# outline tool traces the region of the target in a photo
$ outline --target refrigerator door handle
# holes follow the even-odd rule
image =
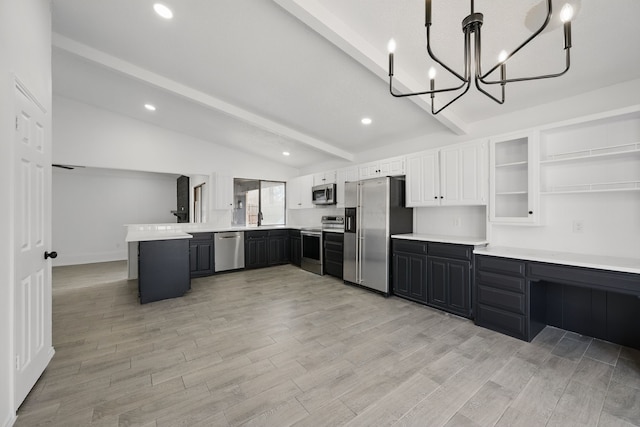
[[[357,282],[358,284],[362,284],[362,277],[363,259],[362,254],[363,250],[362,249],[364,246],[364,238],[359,236],[358,241],[358,263],[357,278]]]
[[[362,284],[363,253],[364,244],[363,227],[362,229],[363,224],[362,219],[363,211],[362,206],[362,195],[363,191],[362,184],[358,182],[357,195],[357,239],[357,267],[356,276],[358,284]]]

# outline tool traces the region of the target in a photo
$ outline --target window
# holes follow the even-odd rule
[[[232,224],[239,226],[285,225],[285,182],[256,180],[236,178],[234,181],[234,197],[236,201]]]

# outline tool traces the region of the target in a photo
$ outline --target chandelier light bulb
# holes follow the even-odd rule
[[[570,22],[573,17],[573,12],[574,14],[573,7],[568,3],[562,7],[560,14],[560,18],[563,23]]]
[[[508,55],[506,51],[504,50],[503,50],[499,53],[498,60],[501,64],[502,63],[505,61],[506,61]]]
[[[428,76],[430,80],[434,80],[436,76],[436,69],[434,67],[430,67],[429,71],[428,72]]]
[[[390,53],[394,53],[396,49],[397,46],[395,41],[392,37],[392,39],[390,39],[387,46],[389,54]]]

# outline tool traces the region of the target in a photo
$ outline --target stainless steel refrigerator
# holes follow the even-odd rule
[[[347,283],[359,285],[388,295],[390,291],[389,283],[391,254],[390,234],[411,233],[413,228],[413,209],[405,207],[405,183],[403,178],[381,177],[380,178],[345,183],[345,219],[343,279]]]

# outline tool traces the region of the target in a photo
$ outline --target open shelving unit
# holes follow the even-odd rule
[[[604,117],[598,119],[542,131],[540,143],[540,187],[542,195],[563,194],[597,193],[640,190],[640,112],[633,111]]]
[[[533,224],[537,222],[537,190],[536,186],[537,176],[537,155],[536,135],[532,133],[525,134],[491,140],[490,151],[490,185],[491,189],[490,220],[495,223],[512,223]]]

